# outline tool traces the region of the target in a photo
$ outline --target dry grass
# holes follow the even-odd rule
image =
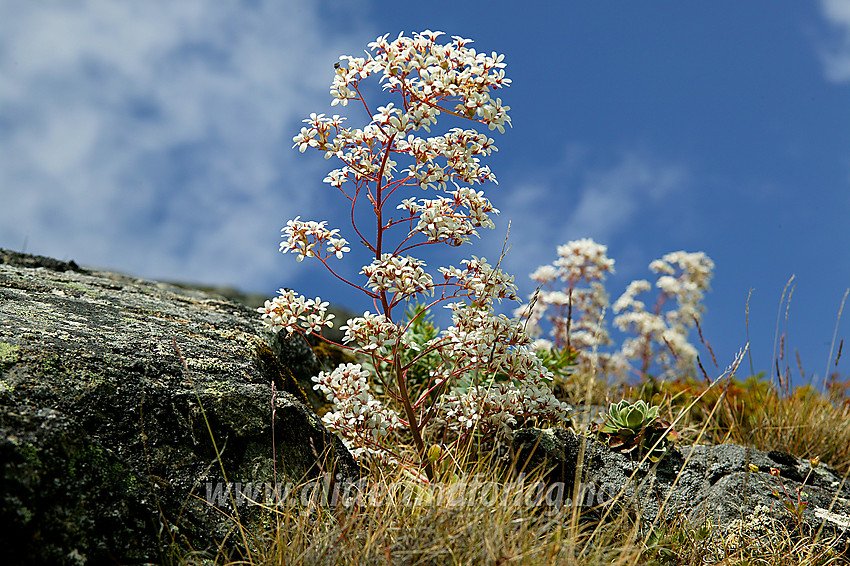
[[[177,564],[324,565],[328,564],[365,565],[606,565],[797,565],[804,566],[850,564],[850,559],[831,550],[830,541],[788,530],[778,523],[742,518],[740,525],[724,534],[710,525],[663,524],[652,533],[639,533],[634,516],[620,512],[606,513],[601,509],[533,505],[534,473],[521,482],[512,481],[509,463],[491,458],[476,462],[468,452],[459,467],[444,469],[436,485],[455,492],[429,489],[403,470],[372,469],[364,483],[394,486],[393,496],[354,498],[335,507],[308,506],[293,500],[290,505],[269,509],[263,525],[244,526],[250,534],[250,558],[232,562],[199,554],[183,556]],[[813,393],[786,397],[773,393],[751,414],[763,419],[786,419],[786,428],[763,426],[744,427],[725,439],[748,438],[767,447],[776,439],[785,439],[782,449],[794,451],[800,446],[845,462],[847,447],[831,437],[840,419],[832,417],[828,408],[834,401]],[[694,416],[707,409],[711,421],[725,405],[732,415],[716,419],[742,419],[720,394],[711,407],[694,404]],[[685,397],[668,397],[668,411]],[[698,424],[692,414],[688,428]]]
[[[740,428],[734,439],[738,443],[751,445],[760,449],[779,449],[801,457],[817,457],[837,470],[839,474],[846,474],[850,468],[850,404],[826,397],[808,388],[802,388],[794,391],[790,396],[780,394],[774,390],[769,391],[749,429]]]
[[[779,565],[820,566],[850,564],[850,556],[837,554],[830,541],[796,529],[792,531],[769,518],[742,517],[739,524],[722,532],[713,525],[665,524],[646,534],[635,526],[639,523],[629,513],[568,505],[558,507],[530,505],[533,474],[522,483],[513,481],[509,463],[469,449],[453,459],[461,463],[443,468],[436,484],[445,488],[458,488],[471,481],[489,486],[489,496],[468,488],[456,499],[447,498],[401,469],[374,468],[365,471],[364,485],[393,485],[396,491],[376,502],[361,498],[333,507],[304,505],[297,500],[268,510],[263,524],[241,525],[249,540],[237,544],[246,558],[234,562],[207,554],[183,553],[172,564],[329,565],[548,565],[555,564],[591,566]],[[723,379],[710,386],[703,382],[685,380],[660,383],[652,380],[616,391],[595,381],[592,376],[574,376],[570,382],[561,384],[561,392],[586,404],[603,404],[612,400],[641,398],[662,406],[662,414],[676,425],[680,443],[736,443],[762,450],[780,450],[808,458],[816,457],[844,476],[850,471],[850,386],[835,379],[826,394],[806,386],[791,392],[764,379]]]
[[[670,417],[702,395],[681,421],[677,429],[682,441],[695,441],[700,432],[704,431],[700,442],[712,444],[731,443],[748,446],[761,450],[779,450],[804,458],[819,457],[822,462],[834,468],[840,476],[850,471],[850,399],[845,388],[834,386],[824,394],[807,385],[788,392],[782,391],[767,380],[752,378],[743,382],[732,379],[709,390],[706,385],[691,380],[644,384],[635,395],[661,405]]]
[[[849,563],[830,549],[829,541],[820,541],[790,533],[780,525],[753,525],[743,521],[737,530],[724,536],[710,526],[668,525],[649,535],[642,536],[633,526],[632,518],[623,513],[604,523],[597,522],[598,514],[580,515],[571,507],[540,509],[522,504],[527,488],[507,483],[500,493],[507,505],[468,501],[464,504],[424,503],[413,505],[394,504],[314,510],[297,507],[279,510],[274,516],[272,527],[264,530],[254,527],[252,559],[234,562],[216,561],[198,555],[185,557],[182,564],[333,565],[550,565],[554,564],[591,566],[741,564],[812,566]]]

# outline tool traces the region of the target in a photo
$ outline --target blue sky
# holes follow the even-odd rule
[[[648,263],[672,250],[705,251],[717,264],[703,329],[723,367],[746,342],[745,309],[750,289],[750,336],[755,371],[770,368],[780,297],[787,280],[796,275],[787,326],[789,347],[798,349],[807,374],[823,377],[841,300],[850,283],[850,0],[715,2],[458,2],[151,0],[144,2],[2,0],[0,8],[0,247],[47,255],[151,278],[222,284],[271,293],[282,285],[361,309],[369,307],[320,269],[277,252],[280,228],[293,216],[326,221],[345,232],[346,207],[322,180],[332,163],[291,149],[291,139],[309,112],[331,112],[328,89],[339,54],[359,55],[377,35],[433,29],[473,39],[478,50],[503,52],[513,84],[501,96],[512,108],[513,128],[495,139],[500,151],[488,162],[500,181],[485,192],[501,212],[496,229],[462,252],[496,259],[510,219],[512,248],[502,266],[516,276],[524,295],[533,292],[528,273],[554,259],[557,245],[585,236],[607,245],[618,270],[607,286],[615,299],[632,279],[649,278]],[[430,267],[457,261],[460,255],[428,257]],[[839,339],[850,332],[850,311],[839,324]],[[345,267],[355,278],[362,262]]]

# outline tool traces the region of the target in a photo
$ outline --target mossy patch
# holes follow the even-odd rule
[[[220,359],[208,357],[201,358],[187,358],[186,360],[188,367],[192,370],[208,373],[224,373],[228,371],[228,366],[222,361]]]
[[[9,440],[12,444],[17,446],[20,454],[31,468],[35,470],[43,468],[43,464],[39,455],[37,447],[27,442],[24,442],[14,437],[10,437]]]
[[[54,281],[55,285],[63,287],[72,290],[76,292],[76,296],[82,295],[86,295],[90,297],[94,297],[98,294],[89,287],[82,284],[70,281],[63,281],[58,279]]]
[[[204,389],[204,393],[210,395],[220,396],[232,393],[235,391],[235,387],[233,383],[224,381],[222,382],[213,382],[205,384]]]
[[[138,489],[139,485],[137,478],[124,469],[117,461],[109,456],[106,450],[94,444],[84,444],[78,450],[70,455],[68,463],[68,470],[74,476],[92,475],[111,485],[120,486],[126,493]]]
[[[358,363],[358,359],[340,347],[334,346],[322,341],[311,347],[317,359],[325,371],[331,371],[342,364],[349,363]]]
[[[6,370],[4,369],[15,364],[19,361],[20,357],[19,351],[20,349],[18,346],[4,342],[0,342],[0,369]]]

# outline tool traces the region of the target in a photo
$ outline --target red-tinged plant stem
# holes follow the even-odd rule
[[[382,161],[377,176],[376,185],[376,195],[374,205],[377,223],[377,234],[375,252],[377,261],[380,261],[382,253],[382,241],[384,228],[382,218],[383,199],[382,198],[384,172],[391,148],[394,142],[395,133],[388,140]],[[385,308],[385,315],[390,319],[390,312],[388,312],[388,305],[386,299],[385,292],[382,292],[382,302]]]
[[[400,354],[397,349],[401,346],[397,344],[393,353],[396,377],[400,395],[409,423],[409,427],[413,436],[414,442],[419,453],[421,463],[429,480],[433,480],[435,476],[432,464],[430,460],[427,456],[427,452],[420,431],[420,425],[417,421],[415,411],[410,403],[409,394],[406,386],[405,373],[401,365]]]
[[[401,344],[397,342],[392,352],[394,370],[400,398],[406,414],[409,428],[411,432],[423,467],[429,480],[434,480],[434,471],[431,462],[428,458],[426,449],[421,434],[420,425],[417,420],[416,414],[410,400],[406,382],[406,375],[401,363],[401,355],[399,351]],[[384,172],[394,140],[395,133],[388,140],[382,161],[377,176],[377,184],[374,204],[377,226],[377,231],[375,251],[376,260],[380,262],[382,253],[383,233],[386,228],[383,224],[382,210],[384,202],[382,197]],[[388,300],[386,291],[381,290],[380,295],[381,305],[387,320],[392,321],[391,314],[391,307]]]

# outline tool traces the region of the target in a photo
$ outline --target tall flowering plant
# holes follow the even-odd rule
[[[714,267],[713,261],[703,252],[676,251],[668,254],[650,264],[650,269],[659,275],[656,282],[658,297],[654,307],[648,310],[645,305],[637,296],[650,290],[650,282],[643,280],[633,281],[612,307],[617,316],[612,320],[617,328],[633,335],[623,342],[619,355],[623,358],[640,361],[640,375],[646,375],[653,360],[661,367],[661,378],[669,378],[679,375],[689,375],[694,372],[697,355],[697,350],[688,339],[689,332],[699,324],[704,308],[702,300],[709,289]]]
[[[598,368],[603,373],[609,373],[611,365],[616,362],[615,358],[601,350],[613,343],[603,322],[604,313],[609,306],[609,296],[604,286],[604,282],[608,273],[614,273],[614,260],[607,257],[607,247],[599,244],[590,239],[586,238],[565,243],[557,248],[558,258],[550,265],[541,266],[529,276],[538,286],[535,300],[518,308],[514,314],[528,318],[527,329],[529,334],[537,338],[535,346],[542,349],[572,350],[577,352],[577,371],[589,374]],[[549,323],[551,340],[540,338],[544,319]]]
[[[461,436],[475,430],[493,433],[527,418],[564,419],[568,408],[553,397],[547,381],[551,376],[533,352],[521,321],[494,314],[493,302],[517,298],[513,277],[475,255],[456,266],[440,267],[436,275],[426,270],[425,263],[408,254],[418,247],[439,244],[458,246],[469,242],[479,228],[494,228],[490,215],[499,212],[476,186],[497,179],[481,159],[496,151],[494,140],[474,129],[452,128],[441,135],[422,137],[421,130],[429,133],[443,113],[503,132],[510,123],[509,108],[491,93],[510,84],[502,55],[475,52],[470,40],[455,36],[446,44],[437,43],[442,33],[426,31],[390,40],[386,35],[369,44],[367,57],[341,56],[331,87],[332,105],[358,104],[370,120],[363,128],[344,127],[345,117],[311,114],[293,143],[301,152],[314,148],[342,163],[323,179],[350,204],[352,230],[374,259],[360,271],[363,280],[349,281],[335,271],[331,262],[350,252],[349,241],[325,222],[290,220],[284,229],[280,251],[318,260],[336,277],[360,290],[373,301],[378,311],[346,321],[344,343],[370,364],[346,364],[312,378],[334,407],[322,418],[330,429],[341,434],[355,453],[402,459],[388,439],[408,431],[427,477],[433,477],[433,465],[426,451],[426,426]],[[333,323],[325,302],[285,290],[259,309],[269,330],[316,334]],[[417,343],[409,332],[418,315],[426,310],[404,308],[427,297],[429,307],[448,300],[454,325],[424,343]],[[361,82],[375,76],[395,101],[374,109],[364,95]],[[414,393],[409,386],[409,371],[425,358],[438,361]],[[375,217],[373,229],[359,223],[354,208],[366,200]],[[437,191],[435,198],[414,198],[411,192]],[[486,376],[502,375],[498,383]]]
[[[558,257],[552,264],[539,267],[530,277],[539,285],[535,300],[518,308],[515,314],[527,319],[527,333],[536,338],[535,347],[542,349],[572,349],[577,351],[577,370],[588,374],[597,373],[623,380],[631,375],[646,376],[652,370],[660,372],[657,377],[665,378],[693,374],[698,352],[688,338],[690,331],[699,324],[704,308],[702,301],[710,286],[714,265],[713,261],[702,252],[675,252],[667,254],[649,265],[650,270],[658,274],[655,286],[658,291],[655,304],[649,308],[638,297],[652,290],[651,282],[644,280],[633,280],[612,306],[604,284],[607,273],[614,273],[614,260],[607,257],[607,247],[587,238],[568,242],[557,248]],[[614,345],[604,320],[608,308],[614,312],[613,326],[626,335],[619,349],[611,351],[609,347]],[[544,322],[548,323],[550,340],[542,338]]]

